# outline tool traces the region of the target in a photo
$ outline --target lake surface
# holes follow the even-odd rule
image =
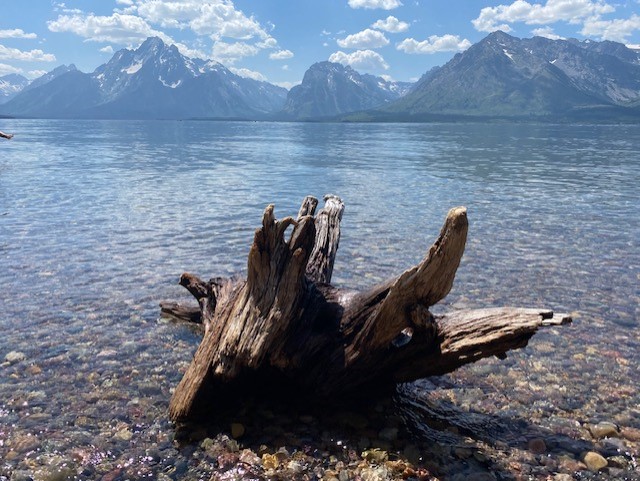
[[[181,478],[209,480],[218,464],[207,464],[199,443],[176,448],[173,428],[166,415],[169,398],[201,339],[192,328],[159,320],[159,300],[190,300],[176,282],[185,270],[206,278],[244,272],[250,242],[266,205],[274,202],[276,217],[294,216],[304,195],[338,194],[346,202],[341,241],[334,272],[334,285],[363,288],[393,276],[419,261],[435,238],[450,207],[467,206],[470,238],[452,291],[439,309],[499,306],[545,307],[575,315],[574,325],[540,331],[525,349],[513,352],[506,361],[486,360],[414,387],[429,405],[455,410],[463,425],[473,414],[491,422],[476,425],[475,445],[491,462],[460,455],[453,466],[461,470],[473,461],[497,479],[530,479],[549,474],[581,471],[583,451],[596,451],[609,459],[609,467],[596,476],[638,478],[640,421],[640,126],[603,126],[515,124],[377,124],[0,120],[0,130],[16,133],[13,140],[0,142],[0,329],[0,479],[30,475],[35,479],[52,466],[79,479]],[[459,440],[412,440],[432,461],[430,470],[444,479],[456,477],[446,459],[457,457]],[[507,424],[506,418],[526,421],[519,438],[505,440],[503,432],[483,425]],[[617,433],[609,440],[599,439],[588,427],[601,422],[614,423]],[[531,439],[546,439],[544,454],[532,455]]]

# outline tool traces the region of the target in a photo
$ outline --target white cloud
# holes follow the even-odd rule
[[[31,70],[33,71],[29,71],[27,75],[28,78],[33,79],[40,77],[48,73],[46,70]]]
[[[383,33],[379,31],[370,29],[366,29],[355,34],[349,35],[346,38],[337,40],[337,44],[342,48],[361,49],[370,49],[383,47],[389,44],[389,40],[385,37]]]
[[[209,57],[206,53],[201,50],[192,48],[184,44],[179,42],[172,43],[178,48],[180,53],[190,58],[209,59]]]
[[[292,58],[295,55],[289,50],[279,50],[281,51],[271,53],[269,56],[270,59],[275,60],[284,60]]]
[[[67,32],[73,33],[90,41],[101,42],[106,42],[124,45],[136,45],[150,36],[157,36],[167,43],[172,44],[173,40],[162,32],[154,29],[143,19],[137,16],[115,13],[110,16],[97,16],[93,14],[85,15],[63,15],[54,20],[47,23],[49,30],[56,33]]]
[[[471,21],[477,31],[490,32],[497,30],[512,31],[509,23],[522,22],[529,25],[545,25],[561,21],[573,24],[579,24],[588,18],[614,12],[614,7],[601,0],[547,0],[545,4],[531,3],[524,0],[517,0],[509,5],[500,5],[493,7],[486,7],[482,9],[478,17]]]
[[[112,54],[114,51],[112,46],[110,45],[104,47],[100,49],[98,50],[103,53]]]
[[[0,38],[15,38],[32,39],[36,39],[37,35],[34,33],[26,33],[21,29],[14,29],[10,30],[0,30]]]
[[[219,41],[214,44],[212,51],[213,58],[224,64],[232,64],[243,58],[257,55],[259,53],[259,49],[253,45],[244,42],[228,43]]]
[[[192,58],[205,58],[206,54],[199,50],[193,49],[182,43],[175,42],[172,38],[161,31],[155,29],[143,19],[135,15],[116,13],[110,16],[97,16],[93,14],[67,15],[59,16],[56,20],[48,22],[48,29],[53,32],[68,32],[73,33],[89,41],[104,43],[105,42],[132,47],[136,47],[149,37],[159,37],[167,44],[176,46],[182,54]]]
[[[372,71],[387,70],[389,66],[381,55],[371,50],[360,50],[347,54],[347,53],[340,51],[334,53],[327,59],[331,62],[339,63],[350,66],[357,70]]]
[[[466,39],[461,39],[457,36],[447,34],[442,36],[438,36],[434,35],[423,41],[418,41],[412,38],[408,38],[399,43],[396,48],[409,54],[432,54],[441,52],[464,51],[472,45],[470,41]]]
[[[297,85],[301,84],[301,81],[293,82],[288,81],[285,81],[281,82],[273,82],[273,84],[289,90],[293,87]]]
[[[268,38],[269,36],[265,29],[252,17],[247,17],[241,10],[237,10],[231,0],[210,0],[206,1],[198,0],[138,0],[137,5],[137,11],[140,16],[150,23],[157,24],[162,27],[179,28],[189,28],[199,35],[210,35],[216,40],[225,37],[242,40],[247,40],[253,38]]]
[[[264,40],[255,44],[255,46],[261,49],[274,49],[278,47],[278,45],[277,40],[272,37],[269,37]]]
[[[379,9],[390,10],[402,6],[402,3],[398,0],[349,0],[348,3],[349,6],[354,9],[360,8],[371,9]]]
[[[267,78],[260,73],[246,68],[229,68],[235,74],[245,78],[249,78],[254,80],[266,82]]]
[[[397,33],[406,31],[409,27],[409,23],[398,20],[395,16],[388,16],[386,19],[377,21],[371,25],[373,29],[374,28],[392,33]]]
[[[42,50],[36,49],[28,51],[24,51],[14,48],[10,48],[0,45],[0,60],[36,61],[53,62],[57,60],[54,54],[45,54]]]
[[[628,37],[638,30],[640,30],[640,16],[633,14],[630,18],[624,19],[603,20],[596,17],[592,17],[585,20],[583,27],[580,33],[586,36],[595,36],[603,40],[610,40],[625,43]]]
[[[552,27],[546,26],[548,27],[543,27],[532,30],[533,31],[531,33],[535,36],[543,37],[554,40],[564,39],[565,38],[561,36],[556,34],[555,33]]]
[[[113,15],[101,16],[90,13],[65,14],[48,23],[49,30],[53,32],[68,32],[73,33],[89,41],[106,42],[131,48],[135,47],[150,36],[160,37],[166,44],[175,44],[182,54],[194,58],[208,58],[207,54],[182,43],[178,43],[158,28],[164,29],[168,28],[189,29],[198,36],[208,36],[213,42],[212,52],[215,58],[228,63],[233,63],[244,57],[256,55],[260,49],[278,49],[278,42],[252,17],[247,17],[242,11],[235,8],[232,0],[117,0],[118,4],[128,6],[121,10],[115,9]],[[223,39],[243,40],[243,42],[230,42]],[[65,4],[59,4],[58,8],[66,11]]]
[[[0,63],[0,76],[2,76],[10,74],[22,74],[23,72],[21,69],[14,67],[10,65]]]

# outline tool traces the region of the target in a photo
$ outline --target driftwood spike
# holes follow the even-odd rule
[[[399,383],[454,370],[464,364],[489,356],[503,356],[508,350],[524,346],[539,327],[569,323],[570,318],[546,310],[507,308],[460,311],[434,316],[428,308],[448,295],[464,251],[468,227],[466,208],[450,209],[438,238],[420,263],[393,279],[363,292],[338,289],[329,285],[340,238],[340,223],[344,210],[344,203],[337,196],[325,196],[325,207],[313,218],[318,201],[309,195],[303,202],[295,221],[291,216],[277,221],[272,204],[265,209],[261,228],[256,231],[248,259],[247,279],[217,279],[207,282],[185,273],[180,282],[199,301],[199,316],[174,303],[162,303],[162,314],[178,319],[201,320],[205,327],[205,334],[192,362],[170,401],[170,416],[177,422],[214,408],[210,393],[251,383],[256,374],[263,379],[284,380],[318,396],[345,397],[369,396]],[[291,225],[293,229],[288,241],[283,235]]]

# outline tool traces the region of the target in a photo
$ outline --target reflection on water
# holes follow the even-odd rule
[[[465,390],[476,389],[480,411],[504,410],[552,430],[570,430],[557,419],[579,424],[572,435],[583,436],[586,423],[609,421],[630,429],[640,429],[638,350],[640,283],[640,128],[636,126],[595,126],[429,124],[425,125],[185,122],[31,121],[4,120],[0,128],[17,133],[13,141],[0,143],[0,326],[0,362],[11,353],[0,369],[0,457],[5,459],[0,476],[60,457],[74,460],[75,466],[95,466],[84,478],[92,480],[129,457],[153,475],[159,470],[144,461],[149,449],[167,449],[175,462],[185,462],[184,453],[171,451],[172,430],[165,417],[168,400],[200,338],[186,327],[157,323],[159,300],[189,298],[175,283],[184,270],[206,277],[243,272],[251,236],[267,203],[276,203],[276,216],[294,215],[304,195],[338,194],[346,201],[343,235],[334,274],[334,283],[359,288],[390,277],[419,260],[435,237],[449,207],[467,205],[471,224],[468,245],[454,288],[443,308],[507,305],[538,306],[580,313],[574,327],[539,334],[527,349],[514,354],[506,363],[487,360],[446,377],[449,387],[438,387],[459,405],[468,401]],[[502,403],[501,390],[512,391],[512,398]]]

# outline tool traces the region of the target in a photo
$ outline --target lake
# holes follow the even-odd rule
[[[346,204],[333,284],[361,289],[400,273],[421,259],[437,235],[449,208],[460,205],[468,207],[469,237],[453,290],[438,309],[501,306],[543,307],[573,314],[574,324],[540,331],[525,349],[512,352],[506,360],[487,359],[449,375],[417,383],[410,389],[435,411],[447,413],[447,426],[412,426],[410,408],[388,405],[360,426],[317,427],[323,415],[302,413],[292,421],[285,413],[265,411],[279,428],[251,433],[251,413],[237,414],[249,431],[230,452],[244,448],[304,452],[337,472],[341,454],[379,447],[401,459],[414,457],[441,480],[482,473],[497,479],[541,479],[580,472],[580,479],[639,479],[640,440],[640,129],[639,125],[445,124],[352,124],[326,123],[71,121],[3,119],[0,130],[16,133],[12,141],[0,141],[0,422],[0,479],[211,479],[258,479],[262,475],[225,463],[197,438],[179,443],[167,416],[168,401],[201,339],[196,329],[160,320],[158,302],[168,299],[189,302],[189,294],[176,284],[181,272],[193,272],[205,278],[243,273],[250,242],[266,205],[274,202],[276,217],[295,215],[304,195],[338,194]],[[600,473],[590,475],[583,457],[588,450],[602,455],[609,463]],[[400,425],[400,436],[377,439],[378,423]],[[201,436],[231,442],[210,430]]]

